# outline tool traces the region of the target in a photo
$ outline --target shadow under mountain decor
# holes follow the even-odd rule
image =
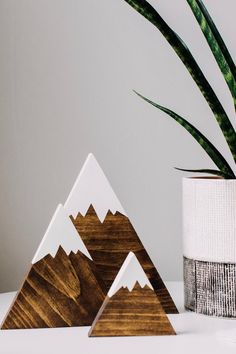
[[[166,335],[172,335],[176,334],[154,290],[143,269],[137,259],[134,253],[130,252],[127,257],[113,283],[91,327],[89,334],[90,337],[117,336],[143,336]]]
[[[62,205],[59,205],[51,221],[39,247],[32,261],[32,266],[13,302],[8,313],[5,318],[2,325],[1,329],[21,329],[55,327],[80,326],[91,325],[106,295],[106,291],[105,286],[98,273],[89,253],[71,221],[66,214]]]
[[[89,252],[105,284],[108,292],[119,270],[130,251],[134,252],[147,275],[166,313],[179,313],[169,293],[155,267],[119,201],[104,173],[93,155],[90,153],[69,195],[64,207],[67,213],[70,217]]]

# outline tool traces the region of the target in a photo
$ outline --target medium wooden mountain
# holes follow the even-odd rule
[[[62,206],[59,206],[39,247],[32,262],[31,268],[11,307],[2,324],[2,329],[12,329],[35,328],[75,326],[80,326],[91,325],[106,295],[106,288],[98,273],[97,269],[83,243],[79,238],[77,233],[72,223],[65,213]]]
[[[127,257],[108,294],[91,327],[89,334],[90,337],[117,336],[143,336],[166,335],[174,335],[175,332],[158,298],[134,254],[130,253]]]
[[[92,154],[90,154],[87,159],[73,187],[65,204],[65,210],[70,217],[85,245],[92,257],[105,284],[108,291],[126,257],[130,251],[134,252],[146,273],[166,313],[178,313],[177,309],[169,293],[148,254],[109,183],[101,168]]]

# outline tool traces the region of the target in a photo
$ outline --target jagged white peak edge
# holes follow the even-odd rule
[[[127,287],[131,292],[133,288],[135,288],[134,287],[137,281],[138,282],[142,288],[146,285],[150,287],[153,291],[153,288],[142,267],[133,252],[130,252],[126,258],[115,279],[108,293],[108,297],[112,297],[119,289],[123,287]]]
[[[88,210],[89,206],[92,204],[95,210],[100,221],[103,222],[109,209],[113,214],[118,211],[125,215],[126,214],[119,200],[113,190],[108,180],[93,154],[90,153],[87,158],[67,199],[64,206],[66,211],[68,215],[72,215],[75,219],[80,212],[84,216]]]
[[[40,244],[32,261],[32,265],[37,262],[44,257],[49,254],[54,257],[55,257],[60,245],[63,248],[67,255],[72,251],[76,254],[79,250],[85,255],[92,260],[92,259],[80,236],[74,226],[72,222],[66,213],[63,206],[59,204],[53,216],[42,240]]]

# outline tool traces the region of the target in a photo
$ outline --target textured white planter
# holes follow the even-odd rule
[[[184,264],[185,298],[185,308],[201,313],[218,316],[231,317],[236,317],[236,181],[213,178],[183,178],[183,242]]]

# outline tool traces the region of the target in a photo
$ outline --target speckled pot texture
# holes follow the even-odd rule
[[[185,304],[186,309],[210,316],[227,317],[236,318],[236,181],[214,178],[183,178],[183,228],[184,282]]]

